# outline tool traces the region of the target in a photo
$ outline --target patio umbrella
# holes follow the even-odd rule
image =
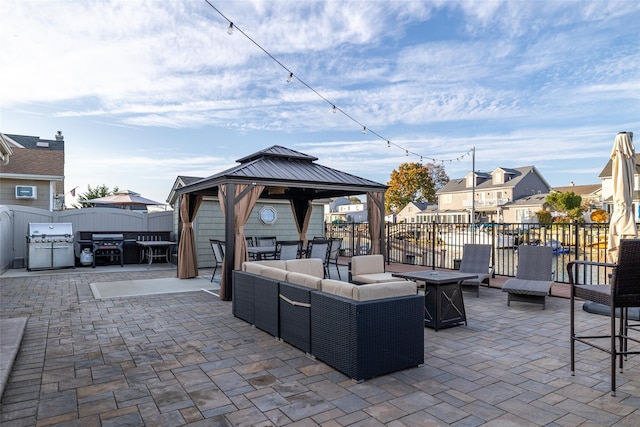
[[[619,245],[621,238],[634,238],[638,237],[633,211],[633,200],[635,161],[635,150],[632,140],[633,136],[633,132],[619,132],[616,137],[611,155],[612,163],[613,193],[613,211],[610,221],[608,239],[608,261],[616,264]]]
[[[138,193],[129,190],[117,191],[112,195],[94,199],[87,200],[87,203],[117,205],[121,206],[122,208],[134,206],[151,205],[163,205],[163,203],[157,202],[143,197]]]

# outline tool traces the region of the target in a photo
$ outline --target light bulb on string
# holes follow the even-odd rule
[[[300,78],[296,76],[296,79],[302,84],[322,98],[332,106],[332,110],[334,114],[338,112],[338,110],[354,122],[361,125],[363,134],[367,134],[367,127],[360,124],[361,123],[341,109],[338,109],[335,104],[332,103],[304,81]],[[289,83],[292,81],[294,76],[285,65],[281,63],[259,44],[241,30],[238,31],[245,37],[270,57],[289,73],[286,82]],[[207,1],[208,4],[222,16],[229,24],[227,30],[227,34],[232,35],[235,30],[235,25],[220,12],[217,8]],[[453,161],[453,159],[459,161],[475,152],[475,147],[466,153],[456,158],[448,159],[449,163]],[[420,157],[421,163],[425,160],[422,155],[405,149],[405,156],[413,155],[412,156]],[[443,164],[447,160],[435,159],[430,159],[435,163],[440,162]],[[383,140],[385,139],[376,132],[372,131],[373,134]],[[392,144],[396,147],[404,150],[404,148],[398,144],[394,143]],[[391,147],[391,140],[387,140],[387,147]]]

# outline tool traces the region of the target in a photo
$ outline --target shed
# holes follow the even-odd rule
[[[243,227],[257,199],[281,199],[290,201],[300,240],[305,240],[312,207],[311,201],[318,199],[366,194],[368,203],[371,244],[371,253],[384,253],[384,194],[388,186],[315,163],[317,158],[279,145],[275,145],[237,160],[239,165],[198,181],[186,185],[176,190],[180,197],[179,208],[182,230],[180,234],[179,249],[178,278],[191,278],[197,276],[198,272],[192,224],[203,196],[217,196],[225,217],[225,230],[226,252],[221,282],[220,299],[232,300],[231,278],[233,269],[239,269],[248,257]]]

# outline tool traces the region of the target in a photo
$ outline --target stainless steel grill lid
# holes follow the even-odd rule
[[[28,228],[28,234],[30,237],[53,236],[73,236],[73,231],[71,223],[29,223]]]

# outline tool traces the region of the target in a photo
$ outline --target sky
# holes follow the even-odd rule
[[[534,165],[551,187],[600,183],[598,176],[608,160],[617,131],[640,131],[640,1],[562,1],[274,0],[119,0],[3,0],[0,4],[0,46],[4,60],[0,72],[0,132],[52,139],[59,130],[65,138],[65,188],[80,193],[100,185],[132,190],[164,204],[178,176],[207,177],[238,164],[235,160],[276,144],[318,157],[317,163],[386,184],[393,170],[405,162],[441,163],[451,179],[462,177],[474,168],[480,172]],[[231,21],[236,31],[226,33]]]

